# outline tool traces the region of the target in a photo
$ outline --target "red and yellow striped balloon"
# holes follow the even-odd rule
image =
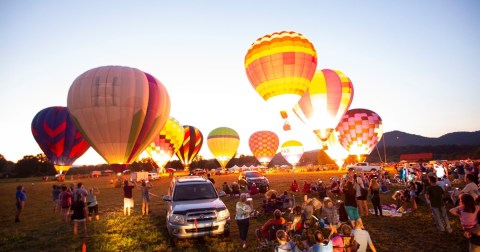
[[[176,153],[176,155],[183,164],[185,170],[188,170],[191,163],[201,149],[203,142],[203,136],[199,129],[192,126],[185,125],[187,126],[183,126],[184,130],[184,139],[182,144]]]
[[[250,136],[249,141],[249,147],[253,154],[262,165],[267,166],[268,164],[276,154],[277,150],[279,146],[279,138],[274,132],[270,131],[257,131]]]
[[[294,107],[294,112],[315,134],[325,147],[328,138],[343,116],[349,107],[353,99],[354,91],[352,83],[348,77],[338,70],[323,69],[316,72],[309,87]]]
[[[357,155],[358,161],[362,161],[369,155],[383,135],[383,129],[382,120],[379,115],[372,111],[367,109],[353,109],[346,112],[335,130],[339,132],[338,139],[342,146],[348,151],[350,155]]]
[[[291,31],[282,31],[266,35],[256,40],[251,46],[246,54],[244,64],[247,76],[252,86],[262,98],[279,111],[284,119],[288,117],[287,113],[304,93],[308,86],[315,72],[317,64],[317,54],[313,45],[305,36],[299,33]]]

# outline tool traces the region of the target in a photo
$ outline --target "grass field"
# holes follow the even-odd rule
[[[39,178],[0,180],[0,251],[80,251],[84,242],[88,251],[235,251],[242,250],[239,246],[237,225],[233,222],[230,238],[209,238],[179,241],[175,244],[169,240],[165,225],[165,205],[161,198],[166,192],[170,179],[165,177],[153,182],[154,186],[150,192],[160,197],[151,197],[151,214],[147,217],[141,217],[141,207],[140,190],[134,190],[135,206],[132,216],[128,217],[123,216],[123,191],[109,183],[112,177],[88,178],[71,180],[69,175],[65,183],[76,182],[83,182],[86,187],[97,186],[101,192],[97,198],[99,203],[100,220],[88,222],[88,237],[72,236],[72,223],[64,224],[58,215],[52,213],[51,190],[54,182],[44,182]],[[380,217],[370,216],[364,219],[365,227],[370,233],[372,240],[378,251],[467,251],[467,241],[463,237],[458,219],[449,215],[454,232],[450,234],[437,232],[428,206],[420,206],[418,210],[399,217]],[[271,188],[280,191],[288,190],[291,181],[295,179],[299,182],[306,180],[313,182],[320,178],[326,181],[332,176],[340,176],[340,173],[332,172],[318,173],[275,173],[266,175],[270,181]],[[18,184],[23,184],[27,192],[27,204],[20,223],[14,223],[14,213],[15,189]],[[254,235],[254,230],[262,225],[270,216],[262,216],[251,220],[248,241],[248,251],[260,251]],[[224,181],[232,182],[237,179],[237,175],[232,174],[212,177],[216,180],[216,187],[220,190]],[[223,197],[232,217],[235,213],[235,204],[239,197]],[[255,208],[259,209],[264,196],[256,194],[253,198]],[[391,194],[382,195],[382,204],[392,204]],[[298,192],[296,198],[298,203],[303,196]]]

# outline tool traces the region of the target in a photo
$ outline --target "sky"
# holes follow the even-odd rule
[[[254,131],[270,130],[279,134],[281,142],[291,139],[299,139],[309,151],[320,147],[312,135],[294,115],[290,116],[293,131],[282,132],[282,120],[253,89],[247,78],[244,67],[245,54],[252,43],[258,38],[274,32],[292,30],[303,34],[314,44],[318,57],[317,69],[338,69],[347,75],[354,85],[355,95],[350,108],[364,108],[372,110],[382,117],[385,132],[396,130],[429,137],[437,137],[450,132],[480,130],[480,81],[475,77],[480,71],[480,2],[473,0],[448,1],[250,1],[45,1],[26,0],[22,1],[0,1],[0,153],[8,160],[15,162],[26,155],[35,155],[41,152],[31,133],[31,120],[41,109],[52,106],[66,106],[68,90],[74,79],[85,71],[99,66],[116,65],[133,67],[152,74],[166,86],[171,100],[171,115],[183,125],[192,125],[200,129],[205,137],[215,128],[224,126],[235,129],[241,137],[238,154],[251,155],[247,140]],[[75,164],[97,164],[106,162],[91,148],[86,154],[78,159]],[[205,141],[200,154],[207,158],[212,157]]]

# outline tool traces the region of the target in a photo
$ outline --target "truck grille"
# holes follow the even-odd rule
[[[197,223],[207,223],[211,222],[216,221],[217,217],[216,212],[214,211],[201,211],[197,212],[191,212],[187,213],[187,223],[192,224],[194,224],[196,218]]]
[[[209,232],[218,230],[219,227],[218,226],[214,226],[212,227],[206,227],[195,229],[196,228],[190,229],[189,229],[184,230],[188,233],[206,232]]]

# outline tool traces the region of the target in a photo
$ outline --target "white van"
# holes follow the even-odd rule
[[[155,180],[159,180],[160,178],[159,174],[155,173],[148,173],[148,180],[151,181]]]

